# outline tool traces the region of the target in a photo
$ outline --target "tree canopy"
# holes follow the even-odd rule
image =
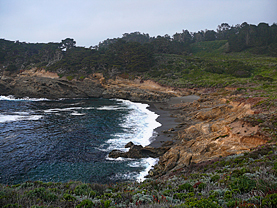
[[[172,37],[167,34],[163,36],[151,37],[147,34],[138,32],[126,33],[120,38],[107,39],[101,42],[96,46],[88,48],[76,46],[76,41],[71,38],[67,38],[58,43],[29,43],[0,39],[0,65],[7,70],[14,71],[24,69],[31,66],[43,67],[49,70],[61,73],[77,72],[90,73],[97,71],[105,72],[112,70],[122,72],[142,72],[147,71],[153,67],[155,63],[154,56],[158,54],[167,54],[188,55],[193,53],[192,44],[201,42],[218,41],[225,41],[229,43],[226,52],[238,52],[248,50],[253,53],[266,54],[273,56],[277,56],[277,26],[274,22],[271,26],[266,23],[261,23],[254,25],[245,22],[231,27],[228,23],[223,23],[219,25],[216,31],[212,30],[203,30],[196,32],[191,32],[184,30],[180,33],[175,33]],[[211,68],[207,67],[207,70],[217,71],[219,73],[227,73],[235,75],[235,73],[219,67]],[[244,67],[243,74],[237,76],[246,76],[251,70]],[[230,65],[240,65],[238,63]]]

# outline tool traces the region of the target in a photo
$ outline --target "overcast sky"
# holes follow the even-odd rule
[[[229,23],[229,25],[234,25],[246,22],[250,24],[257,24],[261,22],[265,22],[270,24],[277,23],[277,0],[0,0],[0,37],[9,40],[16,40],[34,43],[39,42],[59,42],[67,37],[72,38],[76,41],[78,46],[94,46],[106,39],[120,37],[125,33],[138,31],[142,33],[147,33],[151,36],[163,35],[167,34],[172,35],[185,29],[191,32],[196,32],[200,30],[211,29],[216,30],[217,26],[222,23]]]

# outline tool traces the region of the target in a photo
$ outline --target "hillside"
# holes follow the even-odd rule
[[[56,90],[55,95],[67,94],[70,98],[76,96],[99,97],[119,97],[139,101],[166,101],[173,96],[182,96],[190,94],[199,95],[200,99],[191,103],[180,103],[164,107],[179,123],[178,127],[165,132],[174,142],[166,153],[160,157],[159,163],[149,173],[149,179],[140,183],[133,181],[115,184],[88,184],[72,181],[63,183],[35,181],[27,181],[21,184],[0,184],[0,207],[7,207],[134,207],[201,207],[206,208],[229,207],[277,207],[277,94],[276,24],[270,26],[263,23],[256,26],[243,23],[239,27],[232,27],[222,24],[221,29],[216,32],[208,31],[191,34],[187,30],[171,38],[165,37],[150,38],[147,34],[124,34],[122,38],[103,41],[99,46],[92,48],[77,47],[73,39],[65,39],[61,43],[33,44],[0,40],[0,65],[1,71],[0,92],[3,93],[16,87],[21,89],[20,93],[27,93],[24,86],[28,86],[35,95],[54,95],[48,92]],[[245,39],[250,30],[255,38]]]

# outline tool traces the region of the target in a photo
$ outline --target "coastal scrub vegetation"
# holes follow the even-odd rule
[[[247,153],[225,157],[190,165],[186,167],[173,171],[169,176],[156,179],[152,178],[146,180],[142,182],[125,182],[113,184],[91,184],[73,181],[62,183],[35,181],[26,181],[25,183],[10,185],[0,185],[0,207],[97,207],[177,207],[191,208],[195,207],[212,208],[228,207],[226,208],[243,207],[261,207],[268,208],[277,206],[277,148],[275,144],[266,144],[253,149]]]

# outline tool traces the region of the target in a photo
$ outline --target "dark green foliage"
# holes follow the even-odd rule
[[[106,208],[110,207],[111,201],[112,200],[106,200],[104,203],[104,207]]]
[[[199,200],[198,201],[195,197],[195,199],[191,199],[186,201],[187,202],[179,206],[175,206],[181,208],[183,207],[186,208],[196,208],[194,207],[201,208],[221,208],[221,206],[217,203],[210,199],[207,199],[203,198]]]
[[[205,189],[207,185],[206,183],[200,183],[197,188],[198,188],[199,191],[201,191]]]
[[[72,76],[68,76],[66,77],[68,81],[70,81],[75,78]]]
[[[79,204],[75,207],[77,208],[92,208],[94,205],[92,201],[88,199],[83,200],[80,204]]]
[[[277,193],[275,193],[273,194],[267,195],[262,201],[262,206],[265,207],[271,207],[269,208],[277,207]]]
[[[23,206],[16,204],[18,203],[14,204],[8,204],[3,207],[4,208],[20,208]]]
[[[173,196],[174,199],[177,199],[182,200],[190,197],[189,196],[187,193],[175,193]],[[194,196],[194,195],[192,192],[193,196]]]
[[[80,196],[83,195],[87,195],[91,193],[94,195],[95,195],[95,191],[94,193],[93,190],[86,184],[82,184],[78,186],[74,189],[74,192],[75,194]]]
[[[6,70],[12,72],[16,71],[17,69],[16,65],[12,64],[8,66]]]
[[[187,190],[185,191],[192,192],[194,190],[192,185],[188,183],[183,183],[185,184],[180,185],[178,189],[178,191],[182,191]]]
[[[233,189],[237,189],[241,191],[243,193],[249,192],[250,191],[256,187],[256,181],[245,176],[241,176],[237,178],[234,178],[230,184],[230,187]]]
[[[205,71],[220,74],[227,74],[232,75],[236,77],[241,77],[243,78],[248,77],[250,76],[253,69],[251,66],[247,65],[242,62],[234,60],[230,60],[232,61],[227,61],[209,62],[207,60],[206,68],[205,66]]]
[[[239,169],[233,170],[231,176],[235,178],[235,177],[239,177],[243,175],[245,173],[251,172],[250,171],[244,168],[241,169]]]
[[[217,182],[220,178],[220,176],[219,175],[215,175],[211,177],[211,182]]]
[[[277,43],[276,36],[276,29],[277,25],[275,23],[271,26],[265,23],[260,23],[258,26],[254,25],[250,25],[245,22],[238,26],[236,26],[236,31],[238,32],[231,34],[229,40],[228,38],[229,46],[229,50],[232,51],[239,52],[249,48],[251,48],[251,52],[256,53],[263,54],[268,53],[272,55],[276,55],[275,51],[276,51],[275,43],[276,44]]]
[[[76,198],[69,194],[64,194],[63,197],[66,201],[75,201],[76,199]]]
[[[45,189],[44,187],[39,187],[41,188],[35,188],[35,189],[28,192],[27,195],[31,198],[40,198],[45,201],[47,202],[54,201],[58,198],[55,194],[51,193],[50,191]]]

